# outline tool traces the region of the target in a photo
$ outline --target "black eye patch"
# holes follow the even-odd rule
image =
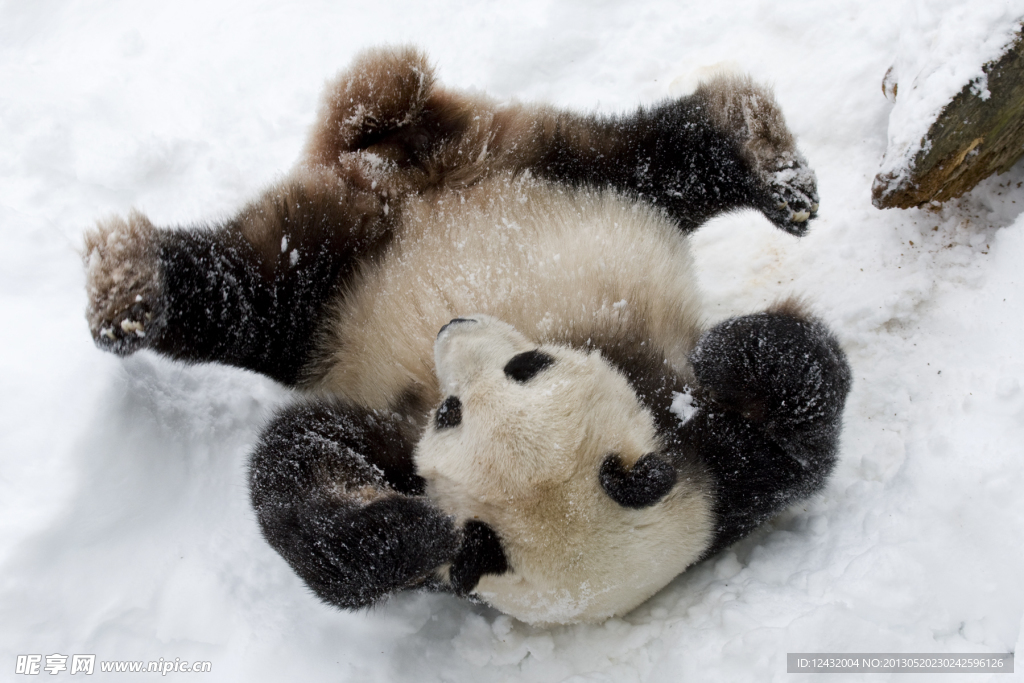
[[[505,375],[515,381],[522,383],[529,380],[546,368],[554,364],[554,357],[537,350],[516,354],[504,367]]]
[[[435,424],[437,429],[443,429],[457,426],[461,424],[462,418],[462,405],[460,399],[454,396],[448,396],[437,410],[435,417]]]

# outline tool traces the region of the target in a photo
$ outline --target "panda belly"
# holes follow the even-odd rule
[[[599,340],[643,328],[644,338],[659,346],[676,369],[687,375],[687,357],[699,335],[701,319],[700,299],[686,237],[660,211],[628,201],[613,192],[574,191],[529,178],[498,176],[462,191],[446,191],[415,198],[403,206],[399,232],[385,255],[360,273],[337,306],[322,349],[327,363],[314,387],[375,409],[390,409],[412,390],[429,407],[440,401],[433,365],[433,343],[439,328],[451,319],[473,312],[485,313],[505,321],[536,342],[565,344],[579,348],[601,344]]]

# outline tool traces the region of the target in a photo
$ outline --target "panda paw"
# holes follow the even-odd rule
[[[797,152],[783,152],[759,172],[766,187],[767,198],[761,208],[766,217],[778,227],[797,236],[801,236],[807,232],[809,221],[816,216],[819,202],[815,174],[801,154]]]
[[[691,362],[700,387],[701,402],[712,410],[716,408],[739,414],[750,423],[759,424],[778,437],[833,427],[840,416],[851,384],[851,373],[844,354],[837,340],[821,322],[805,315],[797,303],[790,301],[777,306],[772,310],[727,320],[708,331],[700,340],[691,356]]]
[[[150,345],[162,326],[162,278],[156,229],[142,213],[132,212],[127,219],[116,217],[100,222],[95,229],[86,232],[83,259],[86,270],[86,286],[88,298],[87,318],[94,341],[101,348],[123,356]]]
[[[717,76],[701,84],[695,94],[706,106],[712,122],[724,137],[736,145],[752,174],[753,193],[752,204],[766,215],[777,227],[798,236],[806,232],[809,220],[816,216],[818,200],[815,174],[797,149],[794,137],[788,128],[781,110],[770,88],[756,83],[749,77],[725,74]]]

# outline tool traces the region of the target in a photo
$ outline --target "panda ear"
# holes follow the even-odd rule
[[[619,454],[609,454],[603,461],[599,475],[600,482],[604,490],[615,501],[626,508],[639,509],[653,505],[663,498],[675,485],[677,478],[676,468],[666,459],[657,453],[649,453],[642,456],[628,471],[624,466]]]

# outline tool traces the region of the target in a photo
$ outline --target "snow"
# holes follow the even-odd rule
[[[367,3],[188,0],[160,3],[46,1],[0,4],[0,222],[10,246],[0,254],[0,310],[4,322],[0,362],[0,670],[11,671],[17,654],[96,653],[98,660],[209,660],[214,681],[737,681],[786,679],[786,652],[1008,652],[1024,645],[1024,410],[1023,165],[938,210],[876,211],[869,190],[890,134],[912,139],[924,115],[897,113],[878,88],[898,49],[901,87],[971,77],[1007,17],[1021,16],[1020,7],[996,0],[916,3],[735,0],[729,7],[646,0],[629,2]],[[183,367],[145,353],[122,360],[94,348],[86,325],[81,233],[97,219],[137,206],[161,226],[225,217],[291,165],[315,112],[320,86],[361,48],[383,43],[418,42],[433,56],[443,84],[610,113],[681,93],[700,74],[727,65],[771,82],[818,180],[822,206],[808,236],[797,240],[750,212],[715,220],[694,239],[701,280],[716,319],[761,308],[792,293],[805,296],[841,339],[854,371],[839,467],[824,493],[794,508],[725,553],[687,572],[633,613],[601,624],[539,629],[448,596],[409,594],[367,613],[343,613],[319,604],[260,536],[246,493],[246,458],[259,428],[291,395],[269,381],[225,367]],[[924,42],[910,42],[908,24],[923,27]],[[988,680],[988,675],[957,675],[956,681]]]
[[[880,170],[892,190],[908,182],[914,158],[928,143],[924,136],[943,108],[969,83],[974,94],[984,100],[990,97],[983,66],[1000,58],[1019,32],[1024,18],[1024,4],[1019,1],[968,3],[936,2],[929,0],[907,0],[904,5],[897,54],[885,78],[886,95],[896,101],[889,118],[888,147]]]

